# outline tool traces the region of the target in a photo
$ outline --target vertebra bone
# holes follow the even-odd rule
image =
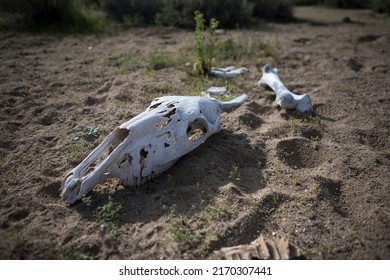
[[[117,128],[76,167],[66,175],[61,186],[61,197],[71,204],[86,194],[96,185],[112,177],[119,177],[124,186],[140,185],[157,176],[172,166],[180,157],[196,148],[210,136],[220,131],[221,111],[236,108],[245,102],[248,96],[244,94],[228,102],[222,102],[214,98],[181,96],[167,96],[155,99],[145,111]]]
[[[311,99],[307,94],[299,95],[295,94],[288,90],[285,86],[281,81],[278,75],[278,70],[268,65],[265,65],[262,70],[263,74],[261,78],[258,83],[259,86],[264,86],[264,85],[268,86],[275,92],[276,96],[276,103],[284,109],[295,109],[302,113],[305,112],[311,112],[312,108]]]

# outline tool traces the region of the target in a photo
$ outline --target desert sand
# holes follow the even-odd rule
[[[90,35],[36,34],[8,32],[0,33],[0,222],[0,259],[209,259],[221,248],[249,243],[261,235],[265,238],[284,238],[301,251],[301,259],[390,259],[390,253],[390,47],[390,18],[365,10],[349,10],[337,11],[318,8],[300,8],[295,11],[300,22],[285,24],[265,24],[252,29],[226,30],[218,35],[218,40],[228,46],[225,55],[217,55],[215,62],[220,68],[231,65],[248,67],[249,72],[233,80],[194,77],[186,64],[194,62],[194,34],[189,30],[156,27],[144,28],[115,27],[108,32]],[[234,112],[222,113],[222,131],[212,136],[199,147],[182,158],[164,174],[142,186],[124,188],[117,179],[111,179],[97,186],[80,202],[68,206],[61,198],[59,190],[63,177],[73,168],[116,127],[145,110],[154,98],[164,95],[197,95],[211,86],[228,86],[232,97],[246,92],[250,99]],[[309,117],[276,107],[273,93],[257,86],[261,68],[266,62],[278,68],[281,79],[292,92],[310,94],[313,105],[313,115]],[[85,127],[99,128],[93,133],[86,133]]]

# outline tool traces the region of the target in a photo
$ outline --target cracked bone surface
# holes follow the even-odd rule
[[[258,83],[259,86],[267,86],[271,88],[275,92],[276,96],[276,100],[275,101],[281,108],[286,109],[295,109],[302,113],[305,112],[311,112],[312,110],[311,98],[307,94],[299,95],[293,93],[289,90],[285,86],[280,79],[278,74],[278,70],[268,65],[265,65],[262,70],[263,74],[261,78]]]
[[[118,127],[108,135],[102,143],[98,146],[77,166],[65,176],[61,186],[61,197],[71,204],[81,198],[95,186],[112,177],[119,177],[124,186],[140,185],[159,175],[171,167],[182,156],[196,148],[210,136],[220,131],[221,117],[221,111],[237,108],[247,100],[248,96],[244,94],[228,102],[222,102],[213,98],[190,96],[166,96],[155,99],[145,111],[137,116]]]

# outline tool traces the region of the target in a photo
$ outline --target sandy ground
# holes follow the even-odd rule
[[[212,259],[214,251],[226,247],[249,243],[261,234],[266,238],[285,238],[302,251],[301,257],[309,259],[390,259],[390,132],[390,19],[364,11],[333,11],[315,8],[300,8],[296,12],[303,22],[288,24],[271,24],[248,30],[227,31],[219,36],[219,41],[235,47],[230,55],[218,56],[215,63],[219,66],[235,65],[248,67],[249,72],[231,81],[216,78],[202,79],[191,76],[185,64],[194,60],[193,33],[185,30],[154,28],[116,28],[105,34],[93,35],[57,35],[10,33],[0,34],[0,210],[0,259]],[[249,93],[249,101],[233,112],[222,114],[222,130],[183,158],[163,175],[140,187],[123,187],[116,178],[97,186],[82,201],[70,206],[61,199],[59,190],[63,177],[74,167],[117,126],[142,112],[155,97],[166,95],[197,95],[211,85],[229,87],[232,94]],[[277,67],[281,78],[293,92],[308,92],[314,104],[313,116],[308,118],[277,108],[272,93],[256,86],[261,76],[259,69],[266,61]],[[88,135],[84,130],[87,126],[100,128],[95,135]]]

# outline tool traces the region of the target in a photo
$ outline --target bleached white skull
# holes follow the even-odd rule
[[[155,99],[145,111],[137,116],[118,127],[76,167],[66,175],[61,186],[61,195],[64,200],[70,203],[77,201],[96,185],[112,177],[119,177],[124,186],[140,185],[161,174],[173,165],[180,157],[196,148],[210,136],[220,131],[221,115],[221,110],[227,110],[235,108],[244,103],[248,96],[244,94],[231,101],[223,102],[213,98],[182,96],[167,96]]]
[[[262,77],[258,83],[259,86],[263,86],[265,85],[271,88],[275,92],[276,96],[275,102],[283,109],[295,109],[302,113],[305,112],[312,112],[312,106],[310,97],[306,94],[299,95],[295,94],[288,90],[285,86],[281,81],[278,75],[278,70],[269,66],[270,65],[265,65],[262,70],[263,74]]]

